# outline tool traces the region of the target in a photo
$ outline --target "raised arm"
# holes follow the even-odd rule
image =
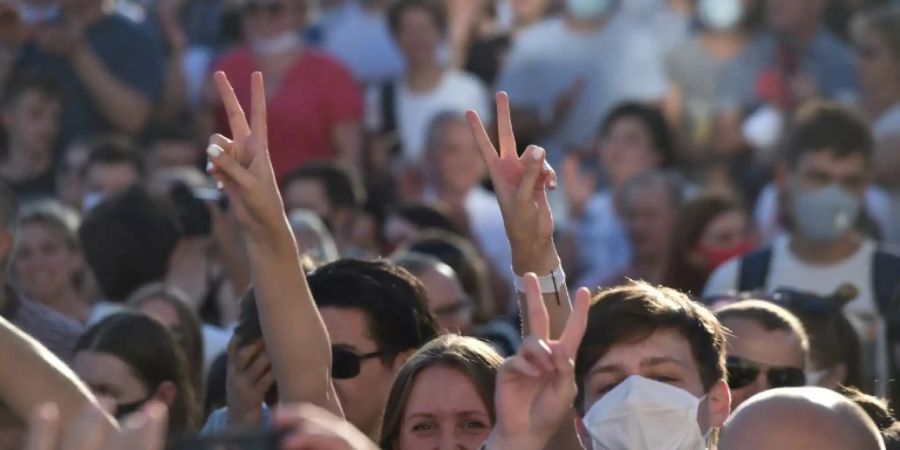
[[[51,401],[56,404],[58,419],[61,430],[66,432],[76,423],[76,419],[86,411],[90,411],[98,416],[98,427],[113,431],[116,427],[112,419],[102,409],[93,396],[64,363],[33,339],[0,316],[0,353],[6,362],[0,365],[0,400],[19,418],[24,421],[43,404]]]
[[[249,125],[225,73],[217,72],[215,82],[224,103],[233,137],[228,139],[220,135],[212,136],[208,154],[214,167],[213,175],[222,185],[242,226],[264,339],[282,403],[309,402],[342,416],[342,410],[332,383],[330,340],[312,297],[300,263],[298,248],[286,218],[269,156],[267,144],[265,92],[261,72],[252,74],[252,111]]]

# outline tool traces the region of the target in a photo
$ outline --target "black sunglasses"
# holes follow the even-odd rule
[[[284,4],[279,2],[264,2],[252,1],[245,4],[244,11],[248,15],[255,15],[264,12],[271,16],[276,16],[281,14],[285,9]]]
[[[726,365],[728,376],[728,384],[731,389],[738,389],[749,385],[756,381],[761,372],[765,372],[769,388],[790,387],[800,387],[806,385],[806,378],[805,373],[801,368],[787,367],[764,367],[754,362],[736,357],[728,356]]]
[[[334,379],[351,379],[356,377],[360,374],[361,368],[361,363],[366,360],[377,357],[385,356],[390,354],[390,352],[384,351],[380,351],[359,355],[345,348],[337,347],[332,346],[332,372],[331,374]]]

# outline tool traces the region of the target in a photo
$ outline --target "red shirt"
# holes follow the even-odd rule
[[[291,170],[308,161],[334,158],[337,150],[332,146],[331,133],[336,124],[351,121],[361,121],[363,110],[363,93],[348,71],[337,61],[315,50],[304,49],[302,54],[285,75],[281,84],[267,101],[267,114],[270,152],[276,176],[280,177]],[[245,112],[249,115],[251,102],[250,79],[252,72],[259,70],[252,52],[245,46],[221,56],[213,65],[213,71],[225,71]],[[217,116],[217,129],[227,136],[229,128],[224,107],[220,107]]]

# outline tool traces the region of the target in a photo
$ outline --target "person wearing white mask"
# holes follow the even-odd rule
[[[551,161],[557,161],[564,151],[587,148],[591,142],[601,121],[615,104],[628,100],[657,102],[663,98],[667,86],[659,43],[653,31],[618,14],[620,2],[613,0],[567,0],[562,13],[535,24],[516,35],[505,66],[498,78],[497,87],[509,92],[518,133],[556,152],[551,155]]]
[[[232,79],[237,80],[234,89],[245,111],[250,107],[250,74],[254,71],[261,71],[269,82],[267,86],[269,143],[275,174],[279,179],[292,169],[312,160],[332,160],[342,162],[350,170],[359,170],[362,141],[361,124],[363,112],[363,94],[349,70],[332,57],[306,46],[300,33],[306,18],[307,0],[248,0],[242,4],[242,25],[246,44],[223,55],[213,63],[212,72],[223,71]],[[216,117],[216,130],[224,134],[229,130],[223,105],[216,93],[210,76],[205,92],[207,105]]]
[[[499,155],[476,113],[470,110],[468,118],[497,193],[511,247],[516,285],[523,308],[523,323],[528,336],[517,355],[507,361],[498,376],[495,426],[484,448],[490,450],[582,449],[577,433],[573,403],[577,403],[581,428],[594,450],[704,450],[714,443],[715,430],[724,423],[730,411],[731,397],[725,378],[725,330],[710,311],[679,292],[638,282],[596,293],[585,315],[585,290],[580,291],[574,309],[568,299],[565,277],[553,240],[554,228],[546,197],[546,188],[555,182],[555,173],[545,168],[546,150],[530,145],[520,158],[517,154],[507,94],[498,94]],[[543,295],[543,303],[531,300],[538,288]],[[573,330],[586,330],[583,339],[580,335]]]

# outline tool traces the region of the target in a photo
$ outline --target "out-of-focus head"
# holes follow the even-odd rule
[[[140,286],[163,279],[168,269],[170,256],[181,236],[181,229],[171,205],[150,195],[143,188],[133,187],[127,191],[104,200],[86,215],[79,229],[79,235],[85,258],[106,300],[121,303]]]
[[[353,215],[360,209],[365,202],[365,192],[363,187],[347,170],[336,164],[318,162],[302,166],[291,172],[284,177],[282,184],[282,189],[286,211],[305,209],[312,211],[320,217],[332,233],[342,232],[340,228],[351,225]]]
[[[895,419],[894,412],[887,400],[863,393],[862,391],[852,387],[841,387],[836,391],[846,397],[862,409],[879,429],[884,440],[886,450],[895,450],[900,447],[900,423]]]
[[[428,308],[442,331],[458,333],[465,335],[471,333],[473,324],[472,319],[473,304],[463,289],[455,271],[448,265],[431,256],[410,252],[397,254],[392,258],[398,265],[406,269],[418,278],[424,285],[428,299]]]
[[[599,159],[613,186],[619,187],[634,176],[657,169],[665,169],[674,165],[676,156],[674,139],[664,116],[659,108],[637,103],[622,103],[609,113],[601,127],[599,135]]]
[[[512,10],[514,24],[521,26],[525,26],[539,21],[545,18],[549,11],[551,2],[548,0],[511,0],[509,3]]]
[[[199,419],[199,404],[189,378],[185,357],[170,331],[159,321],[140,313],[123,312],[110,316],[91,327],[81,336],[75,345],[75,355],[72,365],[73,369],[98,397],[112,399],[117,406],[115,414],[120,419],[129,413],[137,410],[148,401],[157,400],[167,404],[169,411],[169,431],[177,436],[193,430]]]
[[[758,300],[744,300],[717,310],[716,314],[720,321],[731,333],[727,335],[728,351],[727,367],[728,371],[728,381],[732,396],[732,409],[736,408],[747,399],[760,392],[778,387],[800,387],[806,385],[805,372],[809,345],[806,333],[799,319],[786,309],[766,301]]]
[[[319,265],[335,261],[339,258],[338,249],[332,236],[323,222],[316,214],[309,210],[301,209],[296,209],[289,212],[288,217],[290,225],[296,239],[301,254],[307,255],[315,265]]]
[[[871,178],[874,141],[869,127],[859,115],[843,106],[822,102],[814,102],[800,108],[785,136],[783,149],[784,171],[776,178],[786,195],[787,208],[794,232],[810,241],[824,243],[833,242],[852,230],[858,219]]]
[[[738,408],[724,426],[719,447],[722,450],[768,449],[773,450],[841,450],[845,449],[884,450],[884,444],[876,426],[861,408],[845,397],[833,391],[815,387],[773,389],[755,396]]]
[[[10,81],[0,100],[0,121],[7,135],[6,150],[24,152],[30,159],[43,159],[52,157],[52,147],[59,133],[63,99],[63,94],[56,80],[46,73],[19,73]]]
[[[814,27],[821,22],[822,17],[826,3],[826,0],[765,0],[765,10],[769,25],[776,32],[788,34],[799,31],[814,31]]]
[[[657,288],[642,282],[633,283],[602,291],[597,294],[589,311],[587,330],[577,354],[575,374],[579,388],[578,409],[589,416],[592,408],[603,404],[605,396],[621,383],[634,376],[652,380],[674,387],[702,400],[697,413],[697,424],[702,434],[722,425],[730,411],[730,396],[725,380],[725,331],[711,312],[682,293],[666,288]]]
[[[89,155],[85,167],[86,192],[83,203],[83,208],[86,212],[105,198],[124,191],[140,183],[144,174],[144,166],[138,152],[125,137],[106,136],[89,142]]]
[[[456,193],[465,193],[479,184],[486,175],[486,169],[482,161],[473,135],[470,130],[464,114],[454,111],[446,111],[436,115],[429,124],[426,141],[425,160],[429,181],[440,188]]]
[[[163,283],[152,283],[139,289],[129,297],[127,304],[132,308],[140,311],[158,320],[169,328],[184,353],[188,367],[188,374],[194,390],[198,395],[202,392],[204,367],[204,347],[200,320],[197,314],[189,305],[189,296],[176,287],[167,285]]]
[[[197,146],[190,129],[184,127],[166,127],[157,131],[153,142],[149,145],[146,160],[148,171],[152,173],[160,169],[176,167],[198,167],[203,161],[202,148]]]
[[[214,181],[195,167],[180,166],[162,169],[155,171],[147,182],[147,187],[151,194],[167,198],[173,207],[184,236],[189,237],[203,237],[211,235],[213,226],[212,203],[218,203],[224,194],[216,189]]]
[[[409,65],[433,63],[437,57],[437,50],[446,33],[447,22],[446,13],[441,2],[433,0],[398,0],[392,4],[388,12],[388,20],[390,29],[395,41],[406,59]]]
[[[67,146],[58,164],[56,178],[56,186],[57,196],[67,205],[80,211],[83,207],[86,188],[86,168],[90,153],[90,148],[87,142],[82,140],[76,140]]]
[[[496,375],[504,359],[491,347],[480,340],[449,334],[440,337],[430,342],[410,357],[399,371],[391,389],[385,410],[385,417],[381,435],[381,448],[388,450],[411,450],[425,448],[453,448],[476,449],[485,441],[495,421],[494,395]]]
[[[17,215],[18,207],[15,194],[6,183],[0,180],[0,262],[5,262],[14,247],[14,227]]]
[[[45,302],[57,299],[68,289],[74,289],[84,276],[84,264],[77,232],[80,222],[80,218],[77,212],[55,201],[46,201],[26,207],[19,216],[17,226],[16,244],[12,268],[16,283],[25,295],[36,301]]]
[[[620,191],[617,201],[617,208],[622,218],[636,259],[641,260],[662,260],[666,257],[677,215],[683,201],[683,184],[679,177],[672,173],[650,172],[638,176],[626,182]]]
[[[854,18],[852,25],[853,41],[855,46],[857,58],[857,71],[864,94],[869,101],[878,101],[878,97],[886,92],[896,92],[900,83],[900,7],[894,5],[865,12]]]
[[[255,47],[264,42],[272,42],[276,39],[294,34],[298,39],[305,19],[307,7],[307,0],[245,0],[242,5],[242,23],[244,34],[251,46]],[[266,49],[258,48],[264,53]]]
[[[319,267],[308,275],[309,286],[330,336],[334,363],[332,373],[338,395],[346,408],[345,412],[349,421],[369,435],[376,435],[381,425],[381,416],[395,373],[412,353],[437,335],[437,325],[428,311],[426,294],[421,282],[406,270],[388,261],[366,261],[345,259]]]
[[[496,311],[496,306],[487,276],[488,270],[487,263],[479,253],[475,245],[463,238],[451,233],[434,230],[423,232],[416,238],[400,248],[398,252],[413,252],[432,256],[451,267],[457,275],[467,296],[474,302],[473,316],[475,323],[485,323],[501,312]]]

